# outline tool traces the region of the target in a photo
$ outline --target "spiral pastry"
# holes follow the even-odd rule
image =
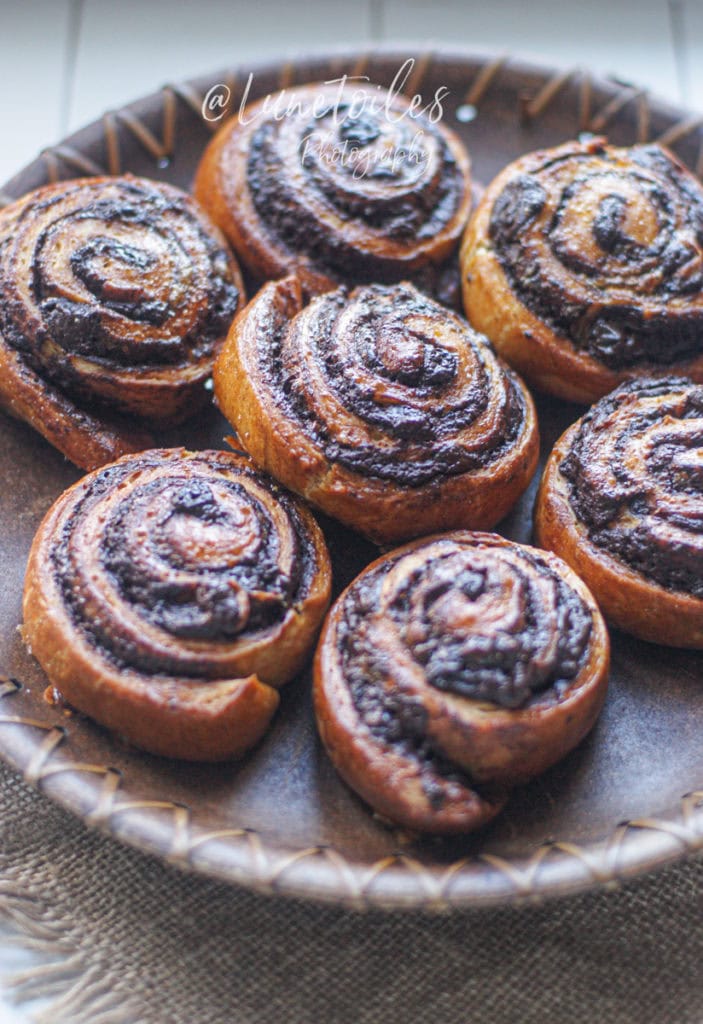
[[[615,625],[643,639],[674,646],[703,648],[703,386],[672,376],[627,382],[599,402],[561,437],[548,462],[537,498],[535,528],[538,543],[560,555],[588,583],[605,615]]]
[[[255,461],[279,480],[329,514],[379,542],[389,542],[455,526],[490,527],[507,513],[529,482],[536,465],[539,443],[534,405],[522,383],[498,361],[489,345],[458,316],[421,294],[411,284],[361,286],[351,292],[345,287],[316,298],[305,308],[296,277],[266,285],[234,322],[214,371],[215,391],[220,406]]]
[[[556,556],[488,534],[459,531],[413,542],[373,562],[336,601],[326,621],[315,660],[315,709],[320,732],[334,765],[349,785],[387,819],[412,829],[442,833],[469,831],[488,821],[501,809],[510,786],[540,773],[570,751],[592,727],[605,697],[609,664],[609,642],[605,624],[586,586]]]
[[[277,689],[299,671],[312,645],[330,597],[330,566],[322,534],[307,508],[257,472],[246,457],[220,451],[196,452],[177,449],[149,451],[126,457],[84,477],[57,500],[41,524],[30,553],[24,589],[24,638],[51,682],[72,705],[149,752],[186,759],[216,761],[238,756],[260,738],[278,704]]]
[[[464,305],[469,321],[487,336],[513,367],[544,390],[570,400],[591,402],[605,395],[624,380],[653,373],[682,372],[703,383],[703,187],[671,153],[656,144],[615,149],[596,139],[530,154],[509,165],[488,188],[466,232],[461,251]]]
[[[0,213],[0,283],[4,299],[0,307],[0,405],[27,420],[78,465],[88,469],[142,445],[142,437],[125,421],[113,423],[113,413],[157,424],[174,424],[189,416],[208,396],[203,386],[211,371],[215,354],[243,297],[240,275],[220,233],[186,194],[169,185],[128,176],[81,179],[44,187],[23,197]]]
[[[225,233],[245,267],[261,282],[295,272],[308,295],[329,291],[341,283],[396,282],[424,269],[441,265],[454,251],[471,209],[470,161],[458,137],[450,130],[411,109],[410,101],[372,86],[312,84],[292,92],[284,108],[269,97],[251,105],[221,128],[204,154],[195,179],[194,194]]]

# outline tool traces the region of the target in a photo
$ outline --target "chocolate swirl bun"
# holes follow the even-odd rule
[[[111,423],[112,413],[157,424],[174,424],[186,418],[206,400],[205,382],[220,344],[243,297],[240,275],[221,235],[189,196],[170,185],[129,177],[79,179],[45,187],[23,197],[0,213],[0,284],[4,296],[0,309],[0,362],[5,373],[0,381],[0,404],[28,421],[79,466],[90,469],[143,442],[126,422]]]
[[[386,818],[412,829],[446,833],[468,831],[491,819],[500,809],[510,786],[542,772],[574,747],[593,725],[605,696],[609,663],[609,643],[606,627],[587,588],[556,556],[488,534],[460,531],[413,542],[375,561],[344,592],[333,607],[324,626],[315,661],[315,707],[320,732],[333,763],[349,785]]]
[[[534,406],[523,384],[498,361],[489,345],[458,316],[423,295],[410,284],[361,286],[351,292],[345,287],[319,297],[305,307],[296,277],[266,285],[235,321],[214,370],[217,401],[255,461],[283,483],[332,516],[378,541],[389,542],[456,526],[489,527],[507,513],[527,485],[535,469],[539,442]]]
[[[50,680],[69,703],[147,751],[167,756],[213,761],[239,756],[262,736],[278,704],[277,688],[292,678],[305,662],[330,598],[330,566],[322,534],[307,508],[256,471],[246,457],[220,451],[194,453],[178,450],[154,450],[127,457],[90,474],[63,493],[44,518],[31,549],[24,590],[24,638]]]
[[[507,167],[488,188],[466,232],[461,251],[465,311],[474,326],[486,334],[512,366],[544,390],[571,400],[592,402],[628,378],[675,370],[703,382],[703,187],[671,153],[656,144],[614,149],[598,138],[527,155]]]
[[[367,86],[313,84],[293,91],[284,107],[268,97],[247,107],[244,112],[224,125],[207,148],[195,178],[194,193],[227,236],[243,264],[260,282],[295,272],[308,295],[328,291],[341,283],[396,282],[418,273],[428,283],[426,268],[441,265],[454,251],[469,214],[471,203],[469,158],[454,132],[412,109],[406,98]]]
[[[703,648],[703,386],[673,377],[628,382],[603,399],[561,437],[548,462],[537,499],[535,526],[537,542],[561,555],[589,585],[607,618],[615,625],[643,639],[675,646]]]

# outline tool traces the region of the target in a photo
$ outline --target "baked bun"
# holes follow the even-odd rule
[[[257,464],[325,512],[378,542],[387,543],[453,527],[489,528],[507,514],[530,481],[538,460],[538,431],[533,403],[523,384],[496,357],[489,345],[461,318],[419,292],[412,284],[361,286],[351,291],[344,287],[304,304],[299,283],[294,277],[267,284],[236,319],[213,372],[217,402]]]
[[[582,739],[594,723],[606,694],[610,646],[606,626],[586,586],[556,556],[488,534],[459,531],[416,541],[375,561],[348,587],[333,606],[323,628],[315,660],[314,681],[315,710],[321,736],[334,765],[348,784],[383,816],[407,828],[440,833],[465,832],[480,826],[499,812],[511,785],[527,780],[557,762]]]
[[[703,386],[673,377],[628,382],[600,401],[561,437],[547,464],[536,503],[535,528],[536,542],[560,555],[587,583],[610,623],[643,639],[674,646],[703,649]]]
[[[78,466],[92,469],[128,451],[141,450],[150,439],[135,428],[134,418],[156,427],[180,423],[208,400],[204,384],[210,375],[214,357],[243,298],[242,278],[222,236],[192,199],[174,186],[128,176],[67,180],[29,193],[0,212],[0,288],[0,406],[26,420]]]
[[[703,382],[703,186],[670,152],[656,144],[617,149],[596,138],[588,142],[573,142],[522,157],[503,170],[487,189],[467,229],[461,251],[462,286],[466,314],[476,329],[486,334],[501,355],[529,381],[543,390],[569,400],[591,403],[628,378],[677,371]]]
[[[341,89],[339,85],[313,84],[289,91],[285,109],[268,97],[246,107],[243,113],[225,123],[206,149],[195,178],[194,194],[227,236],[242,263],[259,283],[295,272],[308,295],[329,291],[342,283],[395,282],[418,275],[427,287],[440,286],[431,273],[454,254],[471,208],[470,162],[462,143],[449,128],[412,109],[406,97],[354,82]]]
[[[304,505],[257,472],[246,457],[222,451],[154,450],[123,459],[88,475],[64,493],[49,510],[33,542],[25,580],[23,635],[51,682],[69,703],[146,751],[189,760],[217,761],[239,756],[262,736],[278,704],[277,689],[300,670],[313,644],[330,596],[330,564],[321,531]]]

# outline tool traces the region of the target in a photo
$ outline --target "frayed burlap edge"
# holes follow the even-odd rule
[[[0,977],[0,983],[12,1003],[21,1004],[41,1000],[48,1001],[41,1009],[33,1012],[31,1018],[37,1024],[55,1024],[59,1020],[64,1024],[133,1024],[139,1017],[136,1001],[126,999],[115,987],[115,980],[107,965],[95,962],[86,952],[78,947],[72,935],[74,926],[71,921],[54,912],[33,890],[37,888],[23,871],[0,861],[0,923],[5,934],[0,937],[0,944],[10,944],[37,955],[45,961],[23,970]]]

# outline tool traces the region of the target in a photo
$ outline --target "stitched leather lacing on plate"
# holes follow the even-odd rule
[[[615,94],[602,106],[594,110],[594,79],[586,69],[575,68],[545,75],[543,83],[532,92],[517,97],[519,115],[526,123],[540,118],[556,103],[567,86],[577,85],[578,93],[578,114],[574,128],[575,132],[605,132],[627,107],[635,106],[637,127],[634,142],[656,141],[673,148],[696,133],[702,134],[693,168],[698,175],[703,175],[703,117],[684,117],[657,136],[651,136],[651,113],[647,91],[627,83],[610,80]],[[71,145],[61,144],[43,150],[40,157],[46,165],[46,182],[54,182],[70,176],[116,174],[129,170],[123,159],[121,141],[123,134],[132,135],[157,164],[170,160],[176,150],[179,104],[184,106],[200,117],[205,94],[189,83],[165,85],[161,91],[162,111],[160,137],[128,108],[105,113],[102,121],[107,157],[104,166],[87,157]],[[512,62],[508,54],[486,59],[466,87],[463,104],[478,107]],[[206,129],[213,131],[238,107],[246,82],[245,76],[230,72],[217,81],[227,86],[226,101],[217,121],[202,120]],[[404,89],[407,96],[417,93],[432,66],[433,53],[428,51],[418,55]],[[282,89],[296,84],[297,66],[290,61],[280,66],[277,88]],[[370,52],[361,55],[350,70],[350,76],[364,75],[375,55]],[[9,204],[15,198],[0,191],[0,206]],[[331,73],[343,66],[341,61],[330,61]]]
[[[574,888],[568,877],[559,881],[559,866],[571,861],[578,870],[580,884],[614,885],[633,872],[628,869],[628,844],[636,833],[650,831],[666,842],[661,844],[660,862],[703,848],[703,790],[685,794],[673,819],[642,818],[620,823],[604,841],[586,845],[560,841],[543,842],[529,857],[513,861],[488,853],[465,857],[443,866],[429,866],[400,850],[369,865],[354,863],[330,846],[317,845],[295,850],[273,849],[255,828],[207,830],[194,822],[191,808],[168,800],[133,799],[123,791],[122,773],[114,767],[71,759],[70,728],[11,713],[12,699],[22,690],[19,681],[0,676],[0,729],[22,728],[38,732],[29,758],[17,766],[28,783],[41,790],[49,788],[52,777],[65,773],[92,777],[93,806],[82,815],[86,822],[142,848],[165,855],[168,861],[186,870],[194,869],[244,882],[262,892],[311,895],[356,907],[410,904],[437,911],[462,903],[462,882],[468,880],[473,903],[488,904],[509,898],[530,901]],[[134,830],[135,813],[165,811],[169,842],[168,849],[138,837]],[[328,882],[314,889],[299,868],[313,860],[316,877],[325,871]],[[407,877],[393,899],[381,883],[384,877],[399,872]],[[494,876],[482,895],[477,886],[477,878]],[[231,871],[222,870],[222,860],[235,853]],[[243,855],[247,866],[241,877],[236,865]],[[545,887],[544,868],[557,881]],[[212,844],[219,846],[217,859],[212,858]]]

